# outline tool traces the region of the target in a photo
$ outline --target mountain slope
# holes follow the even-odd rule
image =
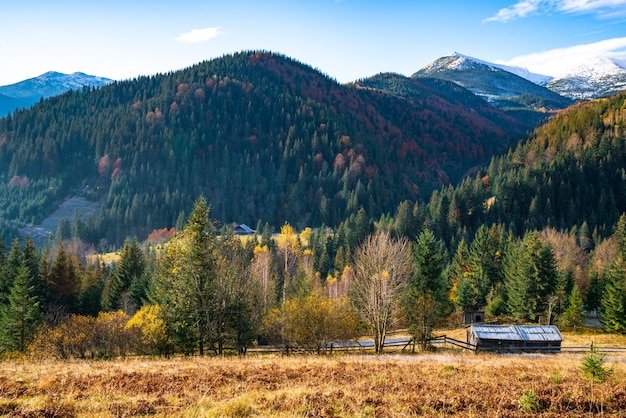
[[[455,117],[459,105],[437,97],[438,105],[426,108],[415,106],[403,99],[375,90],[344,86],[305,65],[279,55],[249,52],[208,61],[178,72],[120,82],[92,91],[73,91],[37,104],[33,109],[16,113],[13,118],[0,119],[1,217],[12,222],[37,224],[66,197],[81,193],[95,200],[103,197],[106,202],[99,218],[88,220],[85,234],[94,242],[103,235],[111,242],[119,242],[129,235],[144,236],[154,228],[173,227],[201,193],[211,202],[214,217],[224,222],[236,221],[254,225],[260,220],[277,226],[286,221],[299,226],[335,225],[362,207],[374,218],[389,211],[402,199],[425,199],[432,190],[460,179],[469,169],[485,161],[517,139],[489,121],[476,115],[470,119]]]
[[[458,213],[453,230],[447,225],[438,225],[448,243],[455,240],[447,234],[456,235],[456,239],[484,224],[502,224],[511,231],[521,236],[526,230],[539,230],[547,226],[562,230],[585,227],[588,239],[593,234],[601,237],[610,235],[620,215],[626,211],[626,92],[609,98],[578,103],[558,114],[536,130],[531,137],[503,156],[494,159],[486,170],[481,170],[474,179],[467,179],[456,189],[443,191],[431,200],[431,206],[439,208],[444,213]]]
[[[29,79],[13,84],[5,86],[0,86],[0,96],[5,96],[14,100],[6,102],[0,100],[0,115],[5,115],[10,112],[12,112],[17,108],[26,108],[37,102],[42,98],[46,98],[58,95],[64,93],[69,90],[81,89],[86,86],[93,87],[100,87],[111,83],[112,80],[101,77],[93,76],[78,72],[70,74],[66,74],[55,72],[48,72],[37,77]]]
[[[514,134],[521,134],[535,127],[515,118],[494,107],[468,90],[453,82],[434,78],[408,78],[397,74],[387,73],[378,75],[356,82],[357,87],[361,87],[378,90],[387,94],[408,100],[412,105],[418,108],[424,108],[442,106],[438,103],[446,102],[448,107],[452,107],[456,117],[469,121],[477,119],[481,119],[483,123]]]
[[[27,103],[19,99],[0,94],[0,115],[5,115],[14,111],[15,109],[27,107]]]

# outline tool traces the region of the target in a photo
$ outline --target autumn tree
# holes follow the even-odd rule
[[[264,315],[272,308],[276,301],[276,284],[273,276],[274,272],[271,252],[267,245],[256,245],[253,251],[254,256],[251,262],[250,271],[251,277],[258,282],[261,293],[261,304],[260,308],[263,315]]]
[[[289,299],[283,306],[275,308],[269,312],[264,321],[264,330],[269,339],[275,341],[285,341],[289,344],[301,347],[310,352],[324,353],[332,349],[333,342],[343,342],[351,340],[357,337],[360,323],[354,311],[346,298],[332,300],[318,290],[308,295]]]
[[[162,311],[159,305],[144,305],[140,310],[135,313],[125,325],[127,329],[135,330],[139,332],[140,336],[138,340],[139,344],[135,349],[135,352],[149,354],[158,354],[162,355],[167,353],[170,345],[165,321],[162,316]]]
[[[400,297],[413,271],[412,260],[408,241],[404,238],[393,240],[387,232],[377,232],[367,238],[358,248],[354,257],[354,264],[355,274],[350,293],[350,299],[358,315],[368,326],[374,341],[375,353],[383,353],[386,335],[397,319]]]

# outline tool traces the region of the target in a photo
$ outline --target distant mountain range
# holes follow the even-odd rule
[[[7,113],[11,113],[16,109],[20,109],[29,107],[37,102],[42,98],[47,98],[65,93],[70,90],[74,90],[81,89],[86,86],[93,87],[100,87],[111,83],[114,81],[107,78],[89,75],[80,72],[76,72],[71,74],[65,74],[51,71],[34,78],[29,79],[13,84],[5,86],[0,86],[0,115],[4,117]]]
[[[532,73],[523,68],[492,63],[455,52],[436,60],[413,74],[412,78],[437,78],[454,82],[466,88],[495,106],[503,109],[552,110],[561,109],[578,100],[606,97],[619,93],[626,88],[626,63],[609,57],[599,57],[589,60],[583,64],[569,68],[564,67],[557,77]]]

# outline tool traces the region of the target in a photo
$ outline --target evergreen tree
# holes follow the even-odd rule
[[[605,284],[601,302],[601,320],[603,325],[603,329],[609,332],[626,333],[626,294],[625,290],[626,280],[626,266],[619,256],[611,266],[605,278]]]
[[[584,319],[583,301],[577,285],[574,285],[568,299],[568,306],[564,312],[560,317],[558,323],[563,327],[573,329],[579,328],[583,325]]]
[[[548,306],[548,297],[554,290],[557,276],[555,259],[551,247],[542,243],[537,232],[533,232],[526,235],[520,245],[512,245],[506,255],[504,262],[504,270],[507,288],[508,299],[507,304],[509,313],[519,319],[536,321],[546,310]]]
[[[0,235],[0,306],[7,302],[7,297],[12,283],[10,280],[7,270],[6,250],[6,246],[1,234]]]
[[[621,215],[617,223],[613,236],[615,240],[617,248],[617,256],[622,258],[622,260],[626,260],[626,213]]]
[[[159,265],[150,285],[149,296],[151,303],[159,305],[172,338],[186,354],[198,351],[200,355],[205,355],[205,350],[215,342],[214,328],[216,292],[216,277],[217,273],[216,256],[217,240],[214,231],[214,223],[209,217],[210,210],[205,199],[198,198],[182,232],[176,235],[166,246],[164,254],[159,258]]]
[[[449,288],[443,274],[444,259],[442,245],[429,229],[422,231],[413,247],[413,254],[415,265],[415,270],[407,286],[403,299],[404,312],[407,319],[408,329],[415,342],[419,342],[421,349],[427,349],[428,340],[432,337],[432,331],[437,324],[450,313],[450,304],[447,297]]]
[[[145,298],[147,282],[146,277],[146,269],[147,265],[145,257],[135,236],[132,240],[126,242],[121,252],[119,261],[116,264],[114,271],[105,282],[102,294],[102,305],[105,310],[115,310],[121,308],[122,299],[125,299],[126,310],[135,311],[140,308]],[[134,312],[126,312],[130,314]]]
[[[46,277],[47,284],[51,291],[51,300],[60,306],[64,307],[70,312],[77,312],[78,308],[78,297],[81,289],[80,270],[77,261],[66,252],[63,245],[59,245],[57,255]]]
[[[38,329],[42,323],[42,316],[38,299],[34,291],[34,286],[32,286],[30,273],[25,265],[22,264],[18,269],[17,274],[8,296],[8,303],[0,307],[0,353],[4,351],[15,351],[24,352]]]

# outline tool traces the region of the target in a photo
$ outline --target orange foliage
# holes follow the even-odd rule
[[[157,243],[170,240],[174,236],[175,232],[175,228],[168,229],[164,228],[162,229],[156,229],[151,232],[148,236],[147,241],[153,243]]]

